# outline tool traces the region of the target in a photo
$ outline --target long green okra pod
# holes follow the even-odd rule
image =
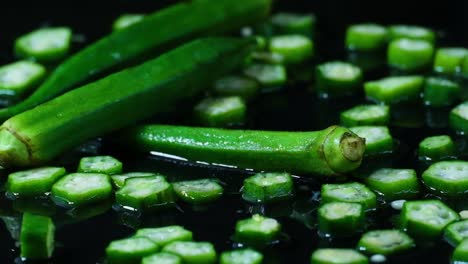
[[[143,64],[114,74],[64,94],[48,102],[13,117],[6,121],[0,128],[0,166],[28,166],[51,160],[62,152],[90,138],[110,132],[149,117],[157,113],[171,108],[177,102],[192,97],[207,87],[215,79],[239,66],[255,45],[255,39],[242,39],[209,38],[194,41],[173,50]]]
[[[102,38],[93,44],[75,54],[58,66],[40,87],[29,97],[19,104],[0,110],[0,120],[5,120],[10,117],[31,108],[71,89],[98,75],[120,68],[147,56],[153,56],[184,42],[200,36],[207,36],[231,31],[264,18],[269,12],[272,0],[194,0],[180,3],[159,11],[147,16],[140,22]]]
[[[365,148],[365,141],[346,128],[335,126],[319,131],[309,132],[285,132],[242,130],[235,130],[159,125],[147,125],[128,130],[123,133],[121,142],[127,142],[129,146],[145,151],[155,151],[180,156],[192,160],[210,162],[260,170],[278,171],[282,170],[291,172],[326,175],[337,175],[356,169],[360,164]]]

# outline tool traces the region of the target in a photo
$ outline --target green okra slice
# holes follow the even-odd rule
[[[321,248],[314,251],[311,257],[311,264],[369,264],[368,258],[359,252],[355,250],[351,249],[335,248]]]
[[[68,53],[70,48],[72,33],[71,29],[67,27],[57,27],[53,28],[46,28],[38,29],[20,37],[15,42],[15,53],[22,58],[32,59],[43,62],[49,62],[63,59]]]
[[[444,231],[444,239],[449,242],[452,246],[456,246],[458,245],[468,238],[468,220],[462,220],[464,221],[460,221],[452,223],[447,226]]]
[[[214,247],[211,243],[207,242],[178,241],[175,241],[165,246],[161,251],[169,253],[179,256],[184,264],[212,264],[216,263],[217,257],[216,252]]]
[[[6,121],[0,128],[0,165],[5,166],[28,166],[49,161],[64,151],[81,143],[87,139],[113,131],[149,117],[157,113],[171,109],[176,102],[186,100],[202,91],[203,87],[210,85],[214,79],[239,66],[255,43],[253,39],[242,39],[210,38],[197,40],[181,46],[163,55],[139,65],[108,76],[95,82],[81,87],[60,96],[47,103],[13,117]]]
[[[291,175],[288,173],[258,173],[254,175],[249,177],[244,180],[244,184],[242,190],[242,198],[247,201],[257,203],[266,203],[278,201],[283,200],[289,198],[293,195],[294,188],[294,184]]]
[[[383,26],[378,24],[370,23],[366,23],[362,24],[357,24],[349,26],[346,31],[345,45],[348,50],[355,51],[363,52],[376,51],[383,49],[386,45],[388,40],[388,30]]]
[[[436,107],[450,106],[457,102],[459,99],[461,91],[460,85],[455,82],[443,78],[431,77],[427,78],[424,86],[423,95],[424,104],[429,106]]]
[[[139,210],[146,210],[160,208],[174,205],[175,197],[172,185],[166,181],[165,177],[158,175],[157,176],[135,177],[126,179],[124,185],[115,194],[117,204],[121,206]]]
[[[271,23],[275,32],[281,34],[300,34],[309,37],[313,37],[315,29],[316,19],[315,15],[311,14],[306,14],[288,13],[283,12],[272,15],[271,19]]]
[[[105,174],[93,173],[72,173],[63,177],[52,186],[51,194],[54,200],[61,205],[71,206],[75,207],[87,204],[98,202],[110,198],[112,193],[112,185],[109,176]]]
[[[405,233],[399,230],[391,230],[376,230],[370,231],[364,234],[359,241],[357,247],[361,250],[369,254],[393,255],[405,252],[411,250],[415,245],[414,240],[409,236]]]
[[[188,230],[181,226],[174,225],[172,226],[168,226],[156,228],[144,228],[137,230],[135,236],[140,237],[146,237],[155,242],[158,246],[163,247],[173,242],[178,241],[192,241],[193,237],[192,232]]]
[[[284,59],[284,63],[289,64],[298,64],[308,60],[313,56],[314,52],[314,48],[312,40],[304,36],[300,35],[281,35],[272,37],[269,42],[269,50],[273,53],[281,55]]]
[[[220,257],[220,264],[261,264],[263,261],[263,254],[252,249],[240,249],[229,251],[223,252]]]
[[[450,136],[446,135],[440,135],[438,136],[434,136],[428,137],[424,139],[419,143],[418,152],[419,159],[423,160],[427,160],[427,159],[435,161],[455,157],[457,153],[456,147],[453,141]]]
[[[230,75],[221,78],[215,81],[213,85],[213,90],[212,88],[213,93],[219,96],[238,96],[244,99],[244,100],[248,100],[254,97],[258,92],[260,88],[259,84],[254,80],[243,76],[237,75]]]
[[[251,53],[249,58],[255,63],[266,64],[277,64],[279,65],[284,64],[284,59],[282,55],[276,53],[265,51],[257,51],[257,50]]]
[[[376,195],[368,188],[364,185],[360,183],[356,182],[349,182],[351,183],[335,184],[323,184],[321,190],[321,203],[323,204],[333,202],[343,202],[356,203],[360,204],[367,210],[375,209],[377,205]]]
[[[458,105],[452,109],[449,115],[449,121],[451,128],[455,130],[457,132],[463,135],[468,133],[468,101],[464,101],[464,102]]]
[[[453,263],[467,263],[468,261],[468,240],[465,240],[459,244],[455,249],[453,253],[452,258]]]
[[[84,157],[80,160],[77,172],[90,173],[101,173],[110,175],[122,173],[122,166],[123,168],[122,162],[111,156],[95,156],[91,157]]]
[[[217,200],[223,195],[224,189],[216,180],[212,179],[198,179],[200,180],[195,180],[176,182],[173,183],[174,192],[180,199],[188,203],[196,205],[201,204],[209,203]]]
[[[407,72],[413,72],[429,68],[432,64],[434,52],[434,46],[429,42],[421,40],[403,39],[399,39],[390,42],[387,53],[388,63],[391,66],[399,70]]]
[[[30,260],[47,259],[51,257],[53,253],[54,249],[55,233],[55,225],[50,217],[31,214],[26,212],[23,216],[21,228],[20,238],[21,250],[21,257]]]
[[[369,126],[373,125],[380,126],[388,125],[390,118],[390,107],[385,105],[358,105],[354,107],[345,111],[340,114],[340,121],[341,125],[348,127],[357,126]]]
[[[374,101],[383,103],[388,104],[394,104],[404,102],[410,102],[418,100],[420,96],[420,92],[422,91],[424,82],[424,78],[421,76],[398,76],[394,77],[388,77],[378,80],[366,82],[364,85],[364,88],[367,99]]]
[[[200,103],[195,106],[194,113],[195,118],[198,123],[205,126],[216,127],[222,127],[239,124],[243,124],[245,122],[247,109],[246,105],[244,101],[241,97],[237,96],[227,96],[229,97],[207,98],[203,99]]]
[[[364,228],[365,222],[365,213],[364,208],[361,204],[345,202],[331,202],[322,204],[318,210],[318,230],[323,234],[329,236],[340,237],[351,236]]]
[[[404,38],[408,39],[421,40],[427,41],[431,43],[434,43],[436,39],[436,36],[434,31],[430,29],[424,27],[413,25],[393,25],[389,27],[389,36],[391,40],[399,39]]]
[[[52,185],[67,172],[65,170],[63,167],[42,167],[39,168],[16,172],[9,174],[6,184],[6,188],[7,192],[17,195],[21,197],[28,197],[41,195],[51,191]]]
[[[123,142],[129,147],[143,151],[157,151],[183,157],[192,160],[201,160],[221,164],[235,165],[241,168],[250,168],[268,171],[283,171],[314,174],[330,176],[347,172],[356,169],[360,164],[365,146],[363,140],[345,128],[334,126],[321,131],[309,132],[284,132],[241,130],[232,130],[209,128],[200,128],[177,126],[149,125],[134,128],[123,132],[118,141]]]
[[[431,165],[428,169],[423,172],[422,177],[423,182],[431,189],[435,191],[439,194],[450,196],[462,196],[468,194],[468,161],[454,160],[452,161],[443,161],[437,162]]]
[[[269,244],[278,238],[281,230],[281,224],[277,220],[256,214],[250,218],[238,221],[235,228],[235,239],[239,242],[257,246]]]
[[[411,199],[416,197],[419,193],[420,189],[420,184],[416,172],[412,169],[400,169],[386,168],[382,168],[373,172],[367,177],[365,179],[365,184],[371,189],[377,193],[382,195],[386,201],[390,201],[402,199]]]
[[[133,25],[141,21],[145,18],[145,15],[143,14],[139,14],[133,13],[131,14],[123,14],[118,17],[113,23],[112,26],[113,31],[118,31]]]
[[[246,76],[255,80],[264,88],[271,88],[280,87],[286,84],[287,78],[287,74],[286,69],[283,65],[279,65],[260,63],[256,63],[248,66],[243,71]]]
[[[19,104],[0,110],[0,120],[4,120],[14,115],[29,109],[92,79],[104,74],[128,67],[132,62],[146,60],[147,56],[154,57],[162,52],[194,39],[201,37],[228,32],[261,20],[268,15],[271,5],[271,0],[196,0],[176,4],[150,14],[140,23],[106,36],[76,53],[57,67],[45,82],[28,98]],[[148,34],[156,29],[158,30],[158,34]],[[162,68],[174,68],[174,63],[170,65]],[[209,83],[198,85],[202,88]],[[218,66],[225,64],[219,61]],[[154,105],[160,104],[154,101]],[[128,44],[130,39],[132,45]],[[188,56],[183,56],[187,60]]]
[[[346,62],[336,61],[332,61],[317,66],[316,71],[316,87],[317,91],[321,97],[332,97],[347,96],[355,94],[359,92],[362,86],[363,76],[361,69],[354,65]]]
[[[44,78],[46,74],[46,70],[45,67],[37,63],[29,61],[19,61],[17,62],[11,63],[0,67],[0,98],[7,100],[17,100],[23,96],[28,93],[40,83]]]
[[[453,75],[461,71],[461,68],[463,60],[468,54],[468,50],[464,48],[458,47],[446,47],[444,48],[440,48],[436,51],[433,68],[434,71],[440,73],[449,75]]]
[[[182,259],[178,256],[173,254],[162,252],[158,253],[156,253],[142,258],[142,260],[141,264],[182,264]]]
[[[411,237],[418,239],[434,239],[440,237],[445,227],[449,224],[458,220],[459,220],[459,215],[442,202],[438,200],[423,200],[419,201],[406,201],[403,206],[400,216],[400,225],[401,229],[406,231]]]
[[[373,156],[381,154],[389,153],[393,152],[393,139],[387,126],[357,126],[356,127],[352,127],[349,129],[359,136],[365,139],[366,146],[365,153],[366,156]]]
[[[154,173],[148,172],[130,172],[128,173],[112,175],[110,176],[112,180],[114,186],[118,189],[120,189],[124,184],[127,179],[131,178],[140,177],[156,176],[159,175]]]
[[[159,251],[159,246],[155,243],[149,239],[144,237],[132,237],[113,241],[107,246],[106,251],[107,259],[110,264],[128,264],[141,263],[142,258],[155,253]]]

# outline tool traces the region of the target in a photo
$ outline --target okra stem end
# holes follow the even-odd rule
[[[344,133],[341,139],[340,146],[342,152],[345,158],[351,161],[357,161],[361,160],[365,150],[365,139],[356,136],[349,133]]]
[[[18,165],[24,165],[29,164],[29,153],[27,145],[22,141],[12,132],[4,128],[0,128],[0,165],[4,167],[10,167]]]

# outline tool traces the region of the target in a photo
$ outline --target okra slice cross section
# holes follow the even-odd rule
[[[241,97],[237,96],[226,96],[228,97],[206,98],[204,99],[195,106],[194,111],[195,120],[200,124],[204,126],[217,127],[224,127],[234,125],[239,125],[244,123],[246,118],[246,114],[247,108],[244,101]]]
[[[364,88],[367,99],[380,103],[389,104],[393,104],[407,102],[413,102],[418,100],[424,84],[424,78],[421,76],[411,75],[409,76],[399,76],[387,77],[379,80],[369,81],[364,84]]]
[[[55,225],[50,217],[31,214],[26,212],[23,216],[21,228],[20,238],[21,246],[21,257],[32,260],[36,260],[47,259],[51,257],[53,253],[54,249],[55,233]]]
[[[467,263],[468,261],[468,240],[465,240],[462,242],[456,247],[452,256],[452,259],[453,263]]]
[[[181,241],[175,241],[165,246],[162,251],[165,252],[177,255],[181,258],[184,264],[212,264],[216,263],[217,257],[216,252],[212,244],[208,242],[203,242]]]
[[[417,175],[415,171],[411,169],[403,169],[383,168],[372,172],[369,176],[365,178],[365,184],[370,188],[376,192],[382,195],[384,200],[389,201],[403,199],[411,199],[415,197],[419,194],[420,186],[419,181]]]
[[[193,238],[192,232],[186,229],[181,226],[174,225],[170,226],[155,228],[145,228],[137,230],[135,236],[140,237],[146,237],[150,239],[161,247],[163,247],[168,244],[175,241],[191,241]]]
[[[241,249],[224,252],[221,254],[220,259],[220,264],[261,264],[263,261],[263,255],[260,253],[254,250],[250,249],[246,248],[248,249]]]
[[[42,81],[46,74],[46,69],[41,65],[37,63],[28,61],[20,61],[9,64],[0,67],[0,98],[2,99],[14,101],[17,100],[29,92],[38,84]]]
[[[114,186],[118,189],[122,187],[127,179],[131,178],[140,177],[157,176],[157,174],[156,173],[146,172],[128,172],[128,173],[112,175],[111,176],[112,181]]]
[[[78,172],[93,173],[101,173],[110,175],[114,174],[118,174],[122,172],[122,162],[111,156],[96,156],[92,157],[82,157],[79,163]]]
[[[25,58],[31,58],[39,61],[50,62],[59,60],[66,56],[70,48],[72,33],[71,29],[66,27],[56,27],[54,28],[44,28],[33,31],[19,38],[15,42],[15,51],[18,56]]]
[[[321,192],[321,203],[338,202],[344,202],[357,203],[362,205],[365,210],[375,209],[377,205],[376,194],[373,192],[363,184],[355,182],[349,182],[351,183],[337,184],[326,184],[322,185]]]
[[[330,236],[351,236],[365,227],[365,212],[363,206],[357,203],[337,202],[330,202],[320,206],[318,210],[318,229],[323,235]]]
[[[457,132],[463,135],[468,135],[468,101],[465,101],[452,109],[449,115],[449,121],[451,128],[452,128]]]
[[[212,179],[199,179],[201,180],[182,181],[173,183],[174,192],[180,199],[188,203],[195,204],[202,204],[212,202],[218,199],[223,195],[224,189],[216,180]]]
[[[468,220],[462,220],[464,221],[460,221],[449,224],[445,229],[444,234],[444,239],[449,242],[452,246],[456,246],[459,244],[464,240],[468,238]]]
[[[320,97],[337,97],[353,95],[357,93],[361,87],[363,76],[361,69],[354,65],[346,62],[336,61],[332,61],[317,66],[316,71],[316,87]]]
[[[369,264],[368,258],[359,252],[355,250],[351,249],[337,248],[322,248],[314,251],[311,257],[311,264]]]
[[[413,248],[415,244],[412,238],[405,233],[399,230],[376,230],[370,231],[364,234],[361,238],[358,243],[358,248],[363,251],[369,254],[375,254],[392,255],[408,251]]]
[[[158,252],[159,248],[158,245],[149,239],[144,237],[132,237],[113,241],[111,242],[106,249],[107,260],[111,264],[127,264],[140,263],[142,258],[152,254]]]
[[[368,23],[366,24],[357,24],[349,26],[346,31],[345,43],[348,50],[357,51],[376,51],[384,48],[387,43],[388,39],[388,31],[383,25],[375,24]]]
[[[460,196],[468,194],[468,161],[455,160],[453,161],[443,161],[437,162],[431,165],[428,169],[423,172],[422,177],[424,183],[430,188],[434,190],[440,194],[450,196]]]
[[[440,107],[453,105],[455,103],[459,100],[461,89],[459,84],[453,81],[447,79],[434,77],[429,77],[431,78],[427,78],[424,87],[423,96],[424,104],[428,106],[435,107]]]
[[[266,217],[256,214],[250,218],[238,221],[236,225],[235,232],[235,239],[242,243],[245,243],[254,246],[263,246],[272,242],[277,239],[279,235],[281,230],[281,226],[279,222],[275,219]]]
[[[393,138],[387,126],[356,126],[349,129],[359,136],[365,139],[366,147],[365,145],[365,156],[374,156],[384,154],[393,153]]]
[[[387,56],[389,65],[397,69],[407,72],[413,72],[429,68],[432,64],[432,61],[434,52],[434,48],[432,44],[426,41],[421,40],[401,39],[390,42],[388,49]]]
[[[296,64],[301,63],[309,59],[313,56],[313,42],[308,38],[304,36],[300,35],[283,35],[279,36],[275,36],[270,39],[269,46],[269,50],[273,53],[281,55],[284,59],[284,63],[289,64]]]
[[[427,160],[427,159],[431,160],[436,161],[449,158],[452,158],[456,156],[457,152],[455,144],[449,135],[440,135],[436,136],[428,137],[422,140],[419,145],[418,149],[418,153],[419,159],[423,160]]]
[[[182,264],[182,259],[176,255],[168,253],[162,252],[150,255],[143,258],[141,263],[144,264]]]
[[[291,175],[288,173],[258,173],[252,176],[251,176],[244,180],[244,184],[242,190],[242,198],[247,201],[255,203],[267,203],[287,199],[293,195],[294,184]]]
[[[381,105],[359,105],[352,108],[341,113],[340,116],[341,125],[348,127],[357,126],[361,126],[380,125],[380,126],[389,124],[390,118],[390,110],[389,106]]]
[[[40,168],[32,169],[28,170],[15,172],[8,175],[6,186],[7,193],[8,192],[21,197],[28,197],[41,195],[51,191],[52,185],[66,173],[65,169],[62,167],[42,167]]]

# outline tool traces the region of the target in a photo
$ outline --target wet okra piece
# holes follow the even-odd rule
[[[389,36],[391,40],[401,39],[401,38],[427,41],[431,43],[434,43],[436,38],[435,33],[435,32],[427,28],[425,28],[420,26],[410,25],[393,25],[388,28],[389,30]]]
[[[364,185],[360,183],[356,182],[349,182],[351,183],[335,184],[323,184],[321,190],[321,203],[323,204],[333,202],[342,202],[357,203],[362,205],[365,210],[373,209],[377,207],[376,195],[368,188]]]
[[[314,251],[311,257],[311,264],[368,264],[368,258],[359,252],[355,250],[351,249],[337,248],[322,248]]]
[[[246,67],[243,72],[247,76],[255,80],[264,88],[275,88],[280,87],[286,84],[287,79],[287,75],[286,68],[282,65],[277,65],[260,63],[256,63]]]
[[[352,25],[347,28],[345,40],[345,44],[347,49],[353,51],[365,52],[376,51],[383,49],[386,45],[388,40],[388,30],[384,26],[377,24],[369,23],[364,24],[358,24]]]
[[[453,246],[457,246],[459,244],[464,240],[468,238],[468,220],[462,220],[464,221],[460,221],[449,224],[445,229],[444,234],[444,239],[448,242]]]
[[[363,79],[361,68],[347,62],[337,61],[333,61],[331,62],[327,62],[317,66],[316,71],[316,87],[317,91],[321,97],[336,97],[353,95],[360,91]]]
[[[398,76],[394,77],[388,77],[381,79],[364,83],[364,88],[367,99],[377,102],[381,103],[390,104],[394,104],[404,102],[412,102],[418,100],[420,96],[420,92],[422,91],[424,82],[424,78],[421,76]]]
[[[172,185],[166,181],[165,177],[158,175],[156,176],[136,177],[125,180],[124,186],[115,193],[117,204],[134,209],[141,210],[155,209],[161,207],[172,206],[175,201],[175,197]]]
[[[12,63],[0,67],[0,99],[11,100],[17,100],[29,92],[37,85],[43,80],[46,74],[46,69],[41,65],[34,62],[26,61],[20,61]]]
[[[59,204],[69,206],[74,206],[74,207],[97,202],[107,199],[112,195],[112,185],[109,176],[105,174],[93,173],[72,173],[63,177],[52,186],[52,198]]]
[[[390,110],[389,106],[383,105],[359,105],[340,113],[340,119],[341,125],[348,127],[357,126],[382,125],[387,125],[390,120]]]
[[[38,61],[48,62],[55,61],[62,59],[66,56],[70,48],[72,33],[71,29],[66,27],[57,27],[53,28],[44,28],[35,30],[18,38],[15,42],[15,52],[19,57],[26,58],[31,58]]]
[[[419,201],[408,201],[404,203],[400,216],[400,227],[408,233],[412,237],[418,239],[435,239],[441,236],[444,229],[447,225],[458,220],[459,220],[459,215],[454,211],[442,202],[438,200],[423,200]]]
[[[122,173],[122,163],[118,160],[111,156],[95,156],[91,157],[82,157],[79,163],[78,172],[91,173],[101,173],[110,175]]]
[[[155,253],[159,251],[159,246],[151,240],[145,237],[132,237],[128,238],[117,240],[111,242],[106,249],[107,260],[111,264],[129,264],[140,263],[142,258]]]
[[[258,173],[245,179],[244,184],[242,190],[242,198],[247,201],[255,203],[266,203],[278,201],[286,199],[293,195],[294,184],[291,175],[288,173]]]
[[[163,247],[168,244],[177,241],[192,241],[193,237],[192,232],[188,230],[181,226],[174,225],[170,226],[155,228],[145,228],[137,230],[135,236],[140,237],[146,237],[150,239],[158,245],[158,246]]]
[[[397,254],[408,251],[413,248],[415,244],[412,238],[405,233],[399,230],[391,230],[376,230],[370,231],[364,234],[361,238],[358,243],[358,249],[363,251],[369,254],[373,254],[392,255]]]
[[[428,106],[437,107],[449,106],[455,104],[459,99],[461,89],[459,85],[455,82],[443,78],[431,77],[427,78],[424,86],[423,96],[424,104]]]
[[[175,241],[165,246],[162,251],[164,252],[173,254],[179,256],[184,264],[212,264],[216,263],[217,258],[215,248],[211,243],[207,242],[178,241]]]
[[[365,153],[366,156],[373,156],[381,154],[389,153],[393,152],[393,138],[390,133],[389,129],[385,126],[356,126],[349,129],[359,136],[365,139],[366,146]]]
[[[212,92],[219,96],[238,96],[244,99],[244,100],[248,100],[254,97],[258,93],[259,89],[259,85],[255,80],[248,78],[244,76],[233,75],[229,75],[219,79],[214,82]]]
[[[197,122],[198,123],[204,126],[217,127],[223,127],[233,125],[241,124],[245,122],[247,108],[242,98],[238,96],[227,96],[229,97],[210,98],[206,98],[196,105],[194,109],[194,115]]]
[[[281,230],[281,226],[279,222],[274,219],[255,214],[250,218],[238,221],[236,224],[235,233],[235,239],[240,242],[243,243],[256,246],[260,246],[268,244],[272,242],[277,239],[279,235]]]
[[[279,54],[266,51],[255,51],[251,53],[249,58],[253,61],[252,62],[258,63],[275,64],[281,65],[284,64],[284,57]]]
[[[121,30],[130,26],[134,24],[139,22],[144,19],[145,15],[143,14],[124,14],[122,15],[121,15],[113,22],[112,27],[113,31],[116,31]]]
[[[413,169],[403,169],[383,168],[372,172],[369,176],[365,178],[365,183],[369,188],[378,193],[382,195],[385,200],[388,201],[403,199],[410,199],[414,198],[419,194],[420,186],[416,173]]]
[[[465,196],[468,192],[468,161],[454,160],[452,161],[443,161],[437,162],[431,165],[428,169],[423,172],[422,177],[423,182],[432,190],[436,191],[439,194],[446,196],[454,197],[459,196]]]
[[[21,257],[30,260],[43,259],[47,259],[51,257],[53,253],[54,249],[54,244],[55,226],[51,218],[46,216],[32,215],[34,214],[26,213],[23,216],[21,228],[20,238],[21,250]]]
[[[207,203],[212,202],[218,199],[223,195],[224,189],[216,180],[212,179],[200,179],[198,180],[194,180],[177,182],[173,183],[174,192],[180,199],[186,202],[194,205]]]
[[[451,128],[461,134],[468,134],[468,101],[464,101],[464,102],[458,105],[454,108],[451,111],[449,115],[449,120]]]
[[[65,169],[62,167],[43,167],[39,168],[16,172],[9,174],[6,184],[6,188],[7,192],[23,197],[28,195],[28,197],[41,195],[46,193],[50,191],[54,183],[66,173]]]
[[[256,251],[251,249],[236,249],[238,250],[226,251],[228,252],[223,252],[220,257],[220,264],[261,264],[263,261],[263,257],[262,253]]]
[[[157,176],[158,174],[153,173],[149,172],[130,172],[128,173],[112,175],[110,176],[112,180],[114,186],[119,189],[123,186],[126,180],[130,178],[141,177]]]
[[[462,63],[464,58],[468,55],[468,50],[464,48],[458,47],[447,47],[443,48],[440,48],[436,51],[433,68],[435,72],[449,75],[453,75],[460,72]]]
[[[459,264],[468,263],[468,240],[465,240],[459,244],[455,249],[452,256],[452,260],[454,264]]]
[[[438,136],[434,136],[428,137],[424,139],[419,143],[418,152],[419,159],[424,160],[430,159],[436,161],[448,158],[455,157],[457,153],[456,147],[453,141],[450,136],[446,135],[440,135]]]
[[[282,35],[272,37],[269,42],[269,50],[273,53],[280,54],[283,58],[285,64],[298,64],[308,60],[313,56],[314,52],[314,46],[312,40],[304,36],[300,35]]]
[[[357,203],[339,202],[330,202],[328,203],[322,204],[318,210],[318,228],[321,233],[328,236],[351,236],[364,228],[365,220],[365,214],[363,206]]]
[[[182,264],[182,259],[178,256],[173,254],[162,252],[161,253],[157,253],[147,256],[143,258],[141,264]]]
[[[434,48],[432,44],[426,41],[421,40],[403,39],[399,39],[391,42],[388,47],[387,56],[389,65],[399,70],[407,72],[413,72],[429,68],[432,64],[433,56],[434,52]]]
[[[285,13],[275,13],[271,18],[271,23],[275,32],[281,34],[298,34],[303,35],[309,37],[313,37],[315,28],[316,18],[313,14],[307,14]]]

